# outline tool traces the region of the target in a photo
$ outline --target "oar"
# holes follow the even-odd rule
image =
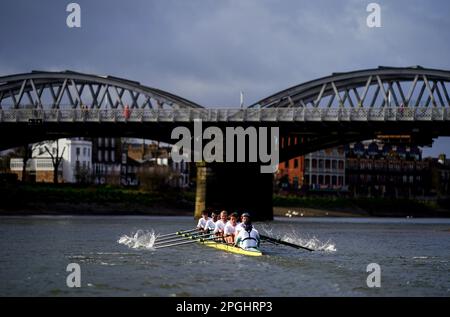
[[[155,245],[158,244],[162,244],[169,243],[177,241],[181,241],[191,239],[195,239],[208,236],[209,238],[210,234],[193,235],[189,235],[185,234],[185,235],[174,237],[160,241],[155,241]]]
[[[265,242],[267,242],[272,244],[275,245],[279,245],[279,243],[269,240],[264,240],[262,237],[262,241]]]
[[[159,246],[155,247],[155,249],[159,249],[169,247],[183,245],[197,242],[201,242],[208,241],[216,239],[216,237],[210,237],[212,238],[198,239],[197,239],[186,241],[175,243]]]
[[[167,236],[172,236],[184,233],[187,233],[199,230],[196,227],[195,229],[187,230],[183,230],[172,233],[161,235],[160,235],[156,238],[169,237]]]
[[[182,233],[181,231],[176,233],[178,234],[175,236],[167,236],[161,239],[156,239],[156,243],[169,241],[170,240],[179,239],[185,237],[196,237],[196,236],[208,234],[209,233],[201,232],[202,231],[187,233]]]
[[[291,243],[284,241],[280,239],[276,239],[268,236],[260,235],[261,238],[266,240],[269,241],[275,242],[281,244],[299,249],[304,249],[309,251],[313,251],[315,250],[306,247]]]
[[[182,234],[178,234],[174,236],[167,236],[161,239],[156,239],[156,242],[162,242],[171,240],[175,239],[179,239],[183,237],[194,236],[198,235],[197,234],[197,233],[192,234],[184,233]]]

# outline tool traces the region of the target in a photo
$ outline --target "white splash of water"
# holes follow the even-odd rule
[[[130,248],[137,249],[152,249],[154,244],[157,237],[157,236],[153,230],[151,231],[146,231],[139,229],[133,235],[133,232],[130,236],[126,235],[121,236],[117,242],[120,244],[124,244]]]
[[[288,234],[282,236],[274,234],[272,229],[265,225],[263,225],[262,230],[269,236],[279,239],[283,240],[283,241],[295,244],[312,249],[316,251],[333,252],[337,252],[336,245],[330,240],[325,241],[327,242],[323,242],[316,237],[315,236],[311,237],[302,237],[294,230]]]
[[[312,249],[316,251],[332,252],[336,252],[337,250],[335,244],[330,240],[325,241],[327,242],[323,242],[316,237],[314,236],[311,238],[303,238],[296,236],[286,235],[281,239],[285,241],[296,244]]]

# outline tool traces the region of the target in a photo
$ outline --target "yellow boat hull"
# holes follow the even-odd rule
[[[199,240],[199,243],[201,243],[209,247],[233,253],[245,255],[250,256],[262,256],[262,252],[260,250],[254,249],[250,250],[246,250],[241,248],[212,241],[206,241],[200,242]]]
[[[205,245],[205,246],[228,252],[238,254],[250,256],[262,256],[263,254],[260,250],[256,249],[246,250],[239,247],[234,246],[223,243],[208,240],[206,241],[198,239],[198,243]]]

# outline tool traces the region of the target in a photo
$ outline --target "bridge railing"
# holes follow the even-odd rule
[[[189,122],[196,119],[208,122],[308,122],[357,121],[450,121],[450,108],[446,107],[392,107],[376,108],[364,107],[344,108],[299,107],[295,108],[233,109],[150,109],[131,109],[127,112],[122,109],[21,109],[0,109],[0,122],[29,122],[33,121],[46,122]]]

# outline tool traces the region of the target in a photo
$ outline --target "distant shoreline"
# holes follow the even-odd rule
[[[194,210],[192,209],[161,206],[128,206],[113,204],[108,206],[96,204],[78,204],[76,205],[64,203],[55,203],[57,204],[46,205],[34,204],[32,208],[6,209],[0,207],[0,216],[77,216],[176,216],[194,216]],[[415,218],[450,218],[450,213],[446,212],[439,213],[437,212],[431,214],[429,213],[417,214],[381,213],[374,215],[362,210],[339,210],[321,209],[297,207],[286,207],[274,206],[274,217],[293,218],[310,218],[331,217],[341,218],[345,217],[360,218],[377,218],[381,217],[396,218],[414,217]]]
[[[195,207],[195,193],[191,191],[174,190],[169,189],[160,191],[147,191],[108,186],[88,186],[41,184],[0,184],[0,216],[41,215],[99,215],[112,216],[116,215],[159,216],[193,216]],[[365,198],[287,196],[274,194],[273,198],[274,216],[279,217],[385,217],[446,218],[450,217],[450,199],[431,202],[414,200],[400,199]]]

